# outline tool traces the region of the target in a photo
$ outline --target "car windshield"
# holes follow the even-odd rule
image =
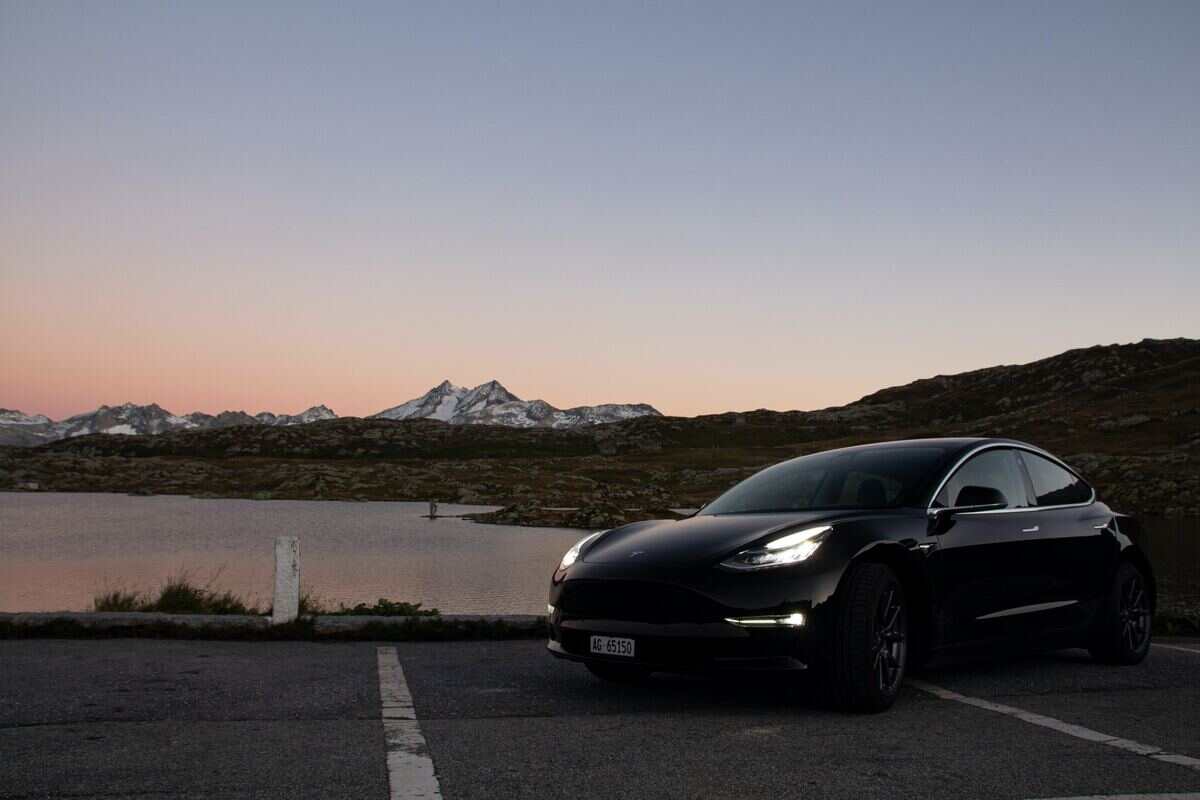
[[[947,455],[947,449],[934,446],[876,447],[825,452],[786,461],[763,470],[734,486],[703,509],[701,515],[772,512],[851,508],[877,509],[921,505],[921,494],[940,470]]]

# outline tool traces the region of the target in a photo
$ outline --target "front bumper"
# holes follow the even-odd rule
[[[659,671],[682,672],[737,670],[793,671],[807,669],[809,656],[802,646],[802,636],[794,631],[759,631],[728,638],[723,634],[707,636],[683,636],[658,630],[640,630],[635,633],[601,621],[586,621],[575,627],[554,626],[546,648],[555,657],[578,662],[628,664]],[[589,653],[590,636],[594,634],[621,635],[635,640],[635,657],[627,658]]]
[[[590,568],[585,577],[564,579],[552,584],[549,653],[572,661],[637,665],[652,670],[681,672],[732,669],[794,670],[807,668],[821,657],[829,595],[825,584],[836,585],[836,577],[785,575],[722,575],[713,580],[706,574],[696,580],[682,575],[673,580],[643,575],[603,575]],[[590,653],[591,635],[633,638],[635,655],[631,658]],[[761,628],[741,627],[725,620],[747,617],[803,613],[804,625]]]

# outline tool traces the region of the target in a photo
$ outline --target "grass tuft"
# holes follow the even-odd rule
[[[230,591],[212,588],[218,576],[201,586],[184,571],[168,578],[155,593],[122,589],[105,590],[93,597],[93,610],[97,612],[152,612],[182,614],[254,615],[271,614],[271,608],[264,609]],[[299,615],[305,618],[321,615],[354,616],[440,617],[439,609],[426,609],[419,603],[380,598],[373,604],[361,603],[351,606],[339,603],[335,608],[311,591],[304,590],[299,600]]]
[[[165,580],[156,594],[118,589],[104,591],[93,598],[93,610],[99,612],[152,612],[186,614],[254,615],[262,613],[256,605],[227,590],[223,591],[212,588],[217,576],[204,585],[196,584],[186,572],[181,572]]]
[[[391,616],[414,617],[436,617],[441,615],[438,609],[423,609],[421,603],[413,603],[405,601],[397,601],[380,598],[373,604],[359,603],[349,608],[341,603],[336,610],[320,612],[336,616]]]
[[[199,587],[189,582],[186,576],[181,576],[170,579],[162,586],[151,610],[166,613],[215,614],[256,614],[260,611],[252,604],[247,602],[230,591],[217,591],[207,587]]]
[[[118,589],[114,589],[97,594],[93,600],[93,610],[97,612],[131,612],[143,610],[143,606],[148,602],[143,593]]]

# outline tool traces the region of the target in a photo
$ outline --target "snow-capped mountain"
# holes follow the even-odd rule
[[[277,426],[287,426],[305,424],[323,420],[336,419],[338,415],[324,404],[312,407],[297,415],[276,415],[269,412],[262,412],[256,415],[254,419],[263,424]]]
[[[57,423],[55,427],[59,438],[67,438],[95,433],[124,434],[128,435],[161,433],[166,431],[197,426],[187,418],[174,415],[155,404],[141,406],[129,403],[118,406],[101,405],[96,411],[73,416]]]
[[[457,386],[446,380],[420,397],[371,416],[375,418],[398,420],[427,418],[456,423],[464,422],[468,418],[482,414],[494,406],[521,401],[498,382],[493,380],[471,389]]]
[[[242,425],[249,425],[262,424],[258,417],[263,415],[253,416],[243,411],[226,411],[215,415],[199,412],[193,412],[183,417],[191,424],[187,427],[203,429],[224,428]]]
[[[43,415],[29,415],[16,411],[0,409],[0,445],[32,446],[66,438],[97,433],[120,435],[155,434],[176,430],[225,428],[241,425],[289,426],[336,418],[336,414],[324,405],[315,406],[297,415],[277,415],[267,411],[254,416],[242,411],[225,411],[215,415],[198,412],[180,416],[170,413],[156,404],[140,405],[126,403],[118,406],[103,405],[94,411],[81,414],[56,422]]]
[[[444,421],[450,421],[454,416],[461,401],[469,390],[453,385],[447,379],[422,396],[375,414],[371,417],[395,420],[426,418]]]
[[[488,409],[501,405],[512,403],[521,403],[520,399],[509,391],[496,380],[491,380],[466,392],[459,403],[456,413],[459,417],[465,418],[484,414]]]
[[[54,433],[52,420],[43,415],[29,415],[16,410],[0,409],[0,444],[23,446],[34,446],[58,438]]]
[[[43,415],[28,415],[16,410],[0,409],[0,424],[7,425],[19,425],[28,426],[47,425],[51,423],[50,419]]]
[[[608,404],[559,409],[542,400],[523,401],[494,379],[472,389],[457,386],[446,380],[420,397],[377,413],[372,417],[396,420],[429,418],[456,424],[487,424],[517,427],[543,427],[562,428],[601,424],[648,415],[657,416],[661,413],[648,404]]]

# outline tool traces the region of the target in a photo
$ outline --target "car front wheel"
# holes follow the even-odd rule
[[[903,587],[894,572],[885,564],[866,563],[855,566],[848,577],[833,639],[832,658],[828,661],[826,678],[834,703],[839,707],[852,711],[876,712],[888,709],[897,696],[904,677],[907,657],[908,611]]]

